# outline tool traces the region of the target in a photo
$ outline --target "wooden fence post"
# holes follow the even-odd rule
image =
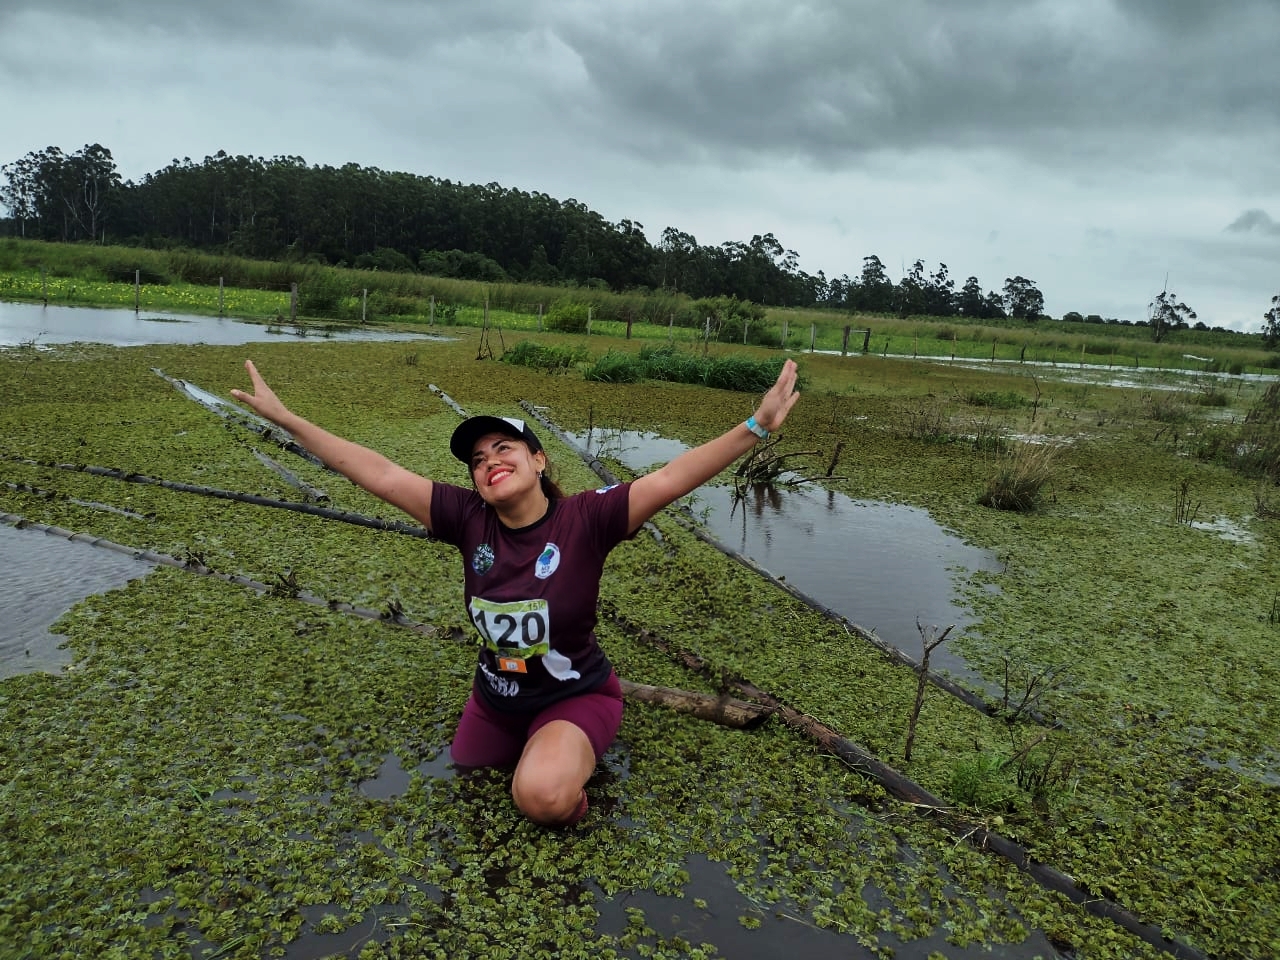
[[[219,316],[224,315],[224,277],[220,276],[218,284],[218,308]]]
[[[291,283],[290,292],[290,321],[296,323],[297,319],[298,295],[298,284],[296,281]]]
[[[845,325],[843,331],[841,353],[842,356],[846,356],[848,351],[848,343],[851,331],[851,325]]]
[[[135,315],[139,313],[140,309],[140,269],[135,269]]]

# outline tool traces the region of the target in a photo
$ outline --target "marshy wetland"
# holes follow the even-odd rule
[[[820,957],[1260,958],[1280,954],[1280,721],[1276,704],[1280,526],[1277,490],[1191,455],[1203,437],[1241,422],[1267,389],[1264,379],[1225,378],[1211,388],[1160,377],[1126,387],[904,359],[798,353],[806,393],[788,421],[780,450],[815,451],[804,490],[921,512],[995,564],[955,570],[951,587],[968,616],[942,648],[975,673],[1001,710],[986,714],[933,686],[926,689],[909,762],[903,755],[918,678],[851,630],[696,536],[674,512],[612,554],[602,589],[601,639],[624,679],[713,694],[741,679],[820,721],[944,801],[945,810],[924,811],[776,719],[751,732],[630,702],[620,738],[588,787],[593,808],[576,831],[546,832],[517,817],[502,776],[455,777],[445,752],[474,668],[455,555],[442,545],[392,532],[68,469],[89,464],[189,485],[297,502],[300,491],[254,455],[266,451],[345,511],[387,517],[388,509],[359,490],[215,416],[153,372],[158,369],[220,395],[243,383],[247,354],[297,412],[434,477],[466,482],[443,442],[457,419],[433,385],[473,413],[510,412],[524,399],[570,434],[604,426],[698,444],[747,416],[752,395],[672,383],[602,384],[477,357],[478,331],[458,329],[452,342],[14,347],[0,352],[0,513],[178,559],[74,605],[57,623],[73,662],[64,673],[32,672],[0,680],[0,949],[12,956],[419,956],[746,957],[793,951]],[[1038,509],[1014,513],[978,503],[1020,436],[1056,451]],[[978,841],[985,830],[1007,838],[1084,890],[1095,906],[1074,903]],[[813,519],[811,537],[840,536],[846,555],[890,559],[893,543]],[[600,484],[575,451],[546,438],[566,490]],[[1096,905],[1106,903],[1169,939],[1137,935]],[[933,610],[939,584],[922,577],[918,609]],[[579,346],[584,338],[542,333],[545,343]],[[345,605],[386,613],[381,621],[350,616]],[[776,350],[713,346],[766,359]]]

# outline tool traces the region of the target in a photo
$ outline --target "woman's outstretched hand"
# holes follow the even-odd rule
[[[776,382],[764,396],[754,414],[756,423],[770,432],[777,431],[782,425],[791,409],[798,400],[800,395],[796,388],[798,372],[794,361],[787,358]]]
[[[288,410],[262,378],[251,360],[245,360],[245,367],[251,380],[253,392],[249,393],[236,389],[229,391],[232,398],[246,405],[260,416],[278,425],[280,420],[288,414]]]

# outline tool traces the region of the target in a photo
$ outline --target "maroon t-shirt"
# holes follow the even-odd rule
[[[476,491],[434,481],[432,491],[431,524],[433,536],[458,548],[464,561],[464,595],[470,619],[479,633],[480,651],[475,688],[489,705],[503,711],[536,711],[567,696],[589,692],[604,682],[613,669],[594,635],[598,594],[604,562],[611,549],[628,536],[629,482],[552,501],[547,514],[535,524],[519,529],[506,528]]]

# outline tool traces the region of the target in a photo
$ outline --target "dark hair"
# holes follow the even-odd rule
[[[540,476],[540,483],[543,493],[550,499],[564,499],[566,496],[554,478],[550,475],[552,469],[549,458],[543,472]]]

